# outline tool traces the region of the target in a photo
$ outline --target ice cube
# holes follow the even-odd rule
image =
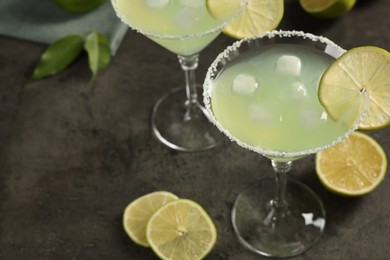
[[[179,0],[180,4],[187,7],[191,7],[193,8],[198,7],[204,5],[204,1],[202,0]]]
[[[299,81],[297,81],[288,86],[288,84],[284,87],[279,89],[279,98],[284,101],[301,102],[308,99],[309,94],[305,84]]]
[[[254,93],[258,86],[258,83],[254,76],[247,74],[240,74],[236,76],[233,82],[233,91],[240,94],[247,95]]]
[[[145,3],[147,7],[154,8],[163,8],[167,6],[169,4],[170,0],[145,0]]]
[[[189,8],[183,8],[177,12],[173,18],[176,25],[187,28],[192,26],[196,24],[199,19],[198,14],[193,10]]]
[[[260,104],[253,104],[249,106],[250,118],[255,121],[265,125],[270,125],[277,122],[279,119],[279,115],[276,115],[276,114],[272,109],[267,107],[266,105]]]
[[[307,98],[308,96],[308,92],[306,87],[303,82],[297,81],[291,85],[291,97],[296,100],[303,100]]]
[[[283,55],[278,58],[276,67],[276,71],[285,74],[289,75],[296,76],[300,75],[301,71],[301,61],[299,57],[292,55]]]
[[[323,122],[327,120],[327,115],[325,111],[317,110],[302,110],[299,115],[299,118],[301,122],[305,127],[310,128],[315,128],[320,126],[324,123]]]

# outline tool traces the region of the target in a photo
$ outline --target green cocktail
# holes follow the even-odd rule
[[[233,61],[221,71],[212,90],[211,96],[213,112],[219,124],[233,136],[245,144],[267,150],[286,152],[296,152],[309,150],[329,144],[348,131],[356,120],[356,111],[352,110],[337,120],[332,119],[318,100],[318,86],[322,74],[334,59],[329,55],[316,49],[302,45],[286,44],[281,44],[274,46],[268,46],[247,52]]]
[[[220,31],[218,30],[211,33],[205,33],[218,27],[226,21],[226,17],[222,19],[218,19],[212,16],[207,9],[205,1],[181,0],[173,1],[149,0],[151,1],[139,0],[116,0],[116,9],[121,14],[121,18],[128,24],[137,29],[143,32],[147,32],[146,36],[174,53],[182,55],[191,55],[199,52],[209,44],[213,39],[219,35]],[[200,37],[188,37],[188,35],[200,34]],[[158,35],[165,36],[160,38]]]

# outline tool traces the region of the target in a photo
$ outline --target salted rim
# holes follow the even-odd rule
[[[243,11],[247,8],[248,4],[248,0],[241,0],[241,9],[237,11],[237,13],[233,15],[228,19],[224,22],[218,26],[203,32],[198,33],[194,34],[180,35],[176,35],[160,34],[153,32],[143,31],[140,27],[133,25],[132,25],[126,20],[124,16],[121,15],[117,8],[117,3],[116,5],[117,0],[111,0],[111,2],[117,17],[124,23],[130,27],[131,29],[136,31],[146,36],[153,37],[161,39],[170,40],[183,40],[193,38],[198,38],[208,34],[216,32],[222,30],[222,28],[226,26],[243,13]]]
[[[228,130],[224,129],[221,124],[217,121],[211,108],[211,91],[214,86],[214,79],[218,71],[217,67],[220,63],[221,59],[229,58],[229,53],[236,51],[244,42],[250,42],[256,39],[278,37],[282,38],[297,37],[323,43],[328,45],[324,52],[337,58],[347,51],[330,40],[322,36],[318,36],[300,31],[294,31],[272,30],[256,37],[244,39],[235,42],[218,55],[209,68],[207,72],[203,87],[203,100],[212,123],[216,125],[219,130],[227,136],[230,140],[234,141],[243,148],[259,153],[267,157],[276,158],[292,158],[305,156],[311,154],[317,153],[320,151],[335,145],[348,137],[353,132],[357,129],[365,114],[368,106],[367,95],[364,107],[363,106],[363,111],[356,123],[344,135],[339,137],[331,143],[323,146],[301,151],[288,152],[272,150],[267,150],[257,146],[252,146],[247,144],[230,134]]]

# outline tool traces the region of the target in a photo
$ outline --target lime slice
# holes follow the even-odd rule
[[[345,14],[351,10],[355,4],[357,0],[300,0],[300,4],[303,9],[308,13],[314,16],[321,18],[335,18]]]
[[[123,216],[123,226],[126,232],[131,239],[136,243],[142,246],[148,247],[149,245],[146,238],[146,227],[148,222],[150,218],[159,208],[168,203],[177,200],[178,198],[177,196],[171,193],[164,191],[157,191],[140,197],[129,204],[124,211]]]
[[[149,243],[154,251],[161,259],[194,260],[201,259],[209,253],[216,241],[217,234],[216,229],[211,219],[202,207],[193,201],[184,199],[181,199],[165,205],[156,212],[151,218],[147,226],[147,238]]]
[[[284,14],[284,0],[246,0],[246,6],[244,11],[239,16],[226,26],[223,30],[225,34],[237,39],[240,39],[258,36],[266,32],[277,28]],[[214,17],[222,17],[227,13],[233,13],[229,10],[239,10],[243,0],[206,0],[206,4],[209,11]]]
[[[316,167],[317,175],[324,186],[330,191],[343,196],[359,196],[370,192],[376,188],[382,181],[386,173],[387,165],[387,161],[385,153],[381,146],[371,137],[362,133],[354,132],[344,141],[332,147],[317,153],[316,158]]]
[[[345,53],[339,58],[326,70],[321,79],[318,93],[320,101],[332,117],[336,119],[341,117],[341,115],[345,110],[345,108],[352,107],[358,104],[362,110],[368,99],[368,105],[367,112],[359,126],[360,129],[370,130],[379,129],[389,125],[390,121],[390,53],[383,49],[377,47],[365,46],[352,49]]]

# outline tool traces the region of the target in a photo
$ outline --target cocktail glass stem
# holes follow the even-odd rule
[[[292,161],[280,161],[272,160],[272,165],[275,172],[275,191],[274,198],[269,201],[268,209],[268,213],[262,222],[266,226],[270,226],[275,232],[277,227],[274,225],[288,214],[288,207],[286,199],[287,178],[287,174],[290,170],[292,165]]]
[[[274,198],[269,201],[268,208],[268,213],[264,219],[263,224],[270,227],[270,229],[274,229],[274,232],[276,232],[276,223],[288,215],[288,206],[286,198],[287,180],[287,174],[290,170],[292,165],[292,161],[278,161],[272,160],[272,165],[275,172],[275,191]]]
[[[273,201],[272,200],[272,205],[275,207],[284,209],[287,207],[286,196],[286,195],[287,174],[290,170],[292,165],[292,161],[282,161],[272,160],[271,162],[274,170],[275,172],[275,197]]]
[[[199,54],[185,56],[178,54],[178,59],[185,76],[185,88],[182,87],[174,89],[158,100],[153,109],[152,118],[152,129],[157,139],[167,146],[175,150],[191,152],[206,150],[215,147],[217,143],[217,136],[220,134],[210,121],[208,113],[205,107],[200,104],[198,96],[202,92],[203,88],[196,83],[196,70],[198,66]]]
[[[186,95],[185,108],[184,121],[191,120],[195,113],[197,113],[193,110],[201,106],[198,101],[197,87],[196,82],[196,70],[198,66],[199,56],[198,54],[194,54],[196,55],[186,56],[178,55],[179,62],[183,71],[185,75],[185,85]]]

